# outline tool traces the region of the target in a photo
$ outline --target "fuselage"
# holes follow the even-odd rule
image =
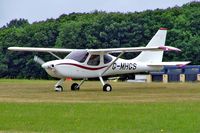
[[[59,60],[49,61],[42,65],[43,68],[45,68],[46,72],[53,77],[62,78],[66,77],[77,78],[93,78],[101,76],[110,76],[114,75],[131,73],[146,72],[159,70],[163,67],[152,67],[148,66],[145,62],[140,62],[133,60],[135,59],[130,60],[120,59],[122,58],[116,59],[115,63],[111,63],[117,58],[113,56],[108,54],[106,56],[102,54],[97,54],[93,55],[93,54],[86,53],[75,57],[79,58],[81,56],[81,59],[78,59],[74,58],[74,56],[72,56],[68,55],[65,59]],[[76,54],[77,53],[73,54],[76,55]],[[82,51],[77,51],[80,52]],[[103,75],[101,74],[104,73]]]

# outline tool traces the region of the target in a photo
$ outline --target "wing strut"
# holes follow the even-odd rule
[[[47,52],[49,53],[55,57],[60,60],[61,58],[52,52]]]
[[[102,77],[109,68],[124,54],[124,51],[122,51],[111,63],[101,74],[100,76]]]

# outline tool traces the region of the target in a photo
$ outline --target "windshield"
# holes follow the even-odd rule
[[[84,50],[83,51],[77,50],[79,51],[74,51],[67,55],[65,59],[71,59],[77,61],[81,63],[85,62],[85,61],[88,56],[88,52]]]
[[[112,57],[111,57],[107,54],[105,55],[104,56],[104,64],[106,64],[112,61]]]

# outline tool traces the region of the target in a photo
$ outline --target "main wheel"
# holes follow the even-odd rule
[[[71,90],[74,91],[81,89],[80,88],[78,84],[77,83],[73,83],[71,86]]]
[[[62,92],[63,91],[63,87],[59,85],[55,87],[55,91],[58,92]]]
[[[105,84],[103,87],[103,91],[109,92],[112,91],[112,88],[110,84]]]

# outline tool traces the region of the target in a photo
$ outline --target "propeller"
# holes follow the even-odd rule
[[[49,64],[45,62],[39,57],[35,55],[34,57],[34,61],[42,66],[42,68],[51,70],[51,71],[55,72],[56,71],[54,67],[54,64]]]
[[[39,57],[35,55],[34,57],[34,61],[39,64],[40,64],[43,69],[50,75],[53,77],[60,77],[58,76],[57,75],[57,74],[55,66],[53,62],[53,61],[46,62]]]
[[[39,64],[42,65],[45,63],[40,57],[36,56],[34,56],[34,61]]]

